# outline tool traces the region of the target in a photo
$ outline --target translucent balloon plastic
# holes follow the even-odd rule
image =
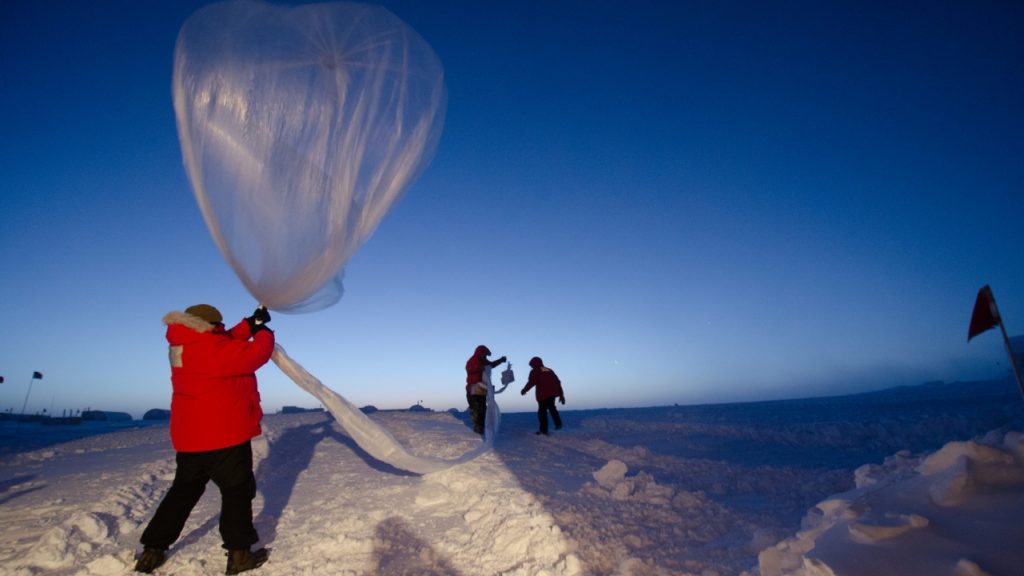
[[[446,101],[442,64],[426,42],[398,18],[380,6],[344,3],[330,3],[285,7],[250,1],[219,3],[200,9],[185,22],[179,34],[174,58],[173,99],[185,167],[207,227],[223,255],[252,296],[271,309],[286,312],[313,312],[337,303],[342,294],[343,267],[433,156],[442,130]]]
[[[289,356],[281,346],[277,344],[272,357],[276,365],[300,387],[317,399],[326,407],[349,436],[368,454],[380,461],[399,469],[420,474],[427,474],[442,471],[456,465],[471,461],[492,448],[495,442],[500,425],[501,413],[494,395],[501,392],[495,390],[490,379],[491,368],[485,368],[483,375],[484,382],[488,389],[484,439],[482,443],[455,458],[441,458],[414,454],[401,445],[388,431],[369,418],[349,401],[326,386]]]

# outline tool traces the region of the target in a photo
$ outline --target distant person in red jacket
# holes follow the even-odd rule
[[[235,574],[257,568],[267,561],[268,551],[262,548],[254,552],[249,549],[259,540],[252,518],[252,502],[256,494],[251,439],[261,434],[262,412],[255,371],[269,361],[275,345],[274,333],[266,325],[270,320],[270,313],[263,306],[229,330],[225,330],[220,312],[213,306],[202,304],[190,307],[183,312],[170,312],[164,318],[169,349],[172,389],[170,435],[176,454],[176,470],[173,482],[141,537],[144,548],[135,565],[136,572],[150,573],[164,563],[168,547],[178,539],[187,519],[211,479],[221,492],[221,508],[219,526],[224,548],[228,550],[226,574]]]
[[[561,383],[554,371],[544,365],[541,357],[533,357],[529,363],[531,370],[527,382],[520,394],[525,395],[531,388],[535,388],[535,394],[538,405],[538,418],[540,427],[537,434],[548,435],[548,422],[547,413],[550,413],[556,430],[561,429],[562,422],[555,405],[556,397],[564,406],[565,398]]]
[[[505,362],[507,357],[503,356],[493,361],[486,359],[492,353],[485,345],[479,345],[466,363],[467,380],[466,389],[468,406],[475,433],[484,434],[486,412],[487,388],[484,380],[485,370],[489,370]]]

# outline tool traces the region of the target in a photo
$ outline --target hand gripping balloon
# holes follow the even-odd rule
[[[213,239],[248,291],[270,309],[286,312],[312,312],[335,304],[342,295],[341,277],[346,263],[432,157],[442,130],[446,99],[442,65],[426,41],[383,7],[339,2],[286,7],[251,1],[233,1],[203,7],[186,21],[179,33],[174,57],[173,98],[184,162],[193,191]]]

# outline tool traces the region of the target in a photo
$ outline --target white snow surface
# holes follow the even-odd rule
[[[1007,382],[931,385],[844,397],[741,404],[576,411],[562,410],[565,427],[548,437],[535,435],[536,415],[506,412],[491,449],[473,459],[422,476],[384,464],[363,451],[328,412],[267,415],[263,435],[255,444],[258,493],[254,506],[261,545],[270,548],[270,560],[255,575],[755,575],[1019,575],[1024,558],[1024,404],[1012,383]],[[131,573],[139,537],[174,475],[174,457],[165,424],[49,426],[0,420],[0,575],[119,575]],[[483,440],[470,429],[465,412],[379,411],[368,416],[415,456],[450,461],[478,448]],[[217,529],[219,492],[210,484],[159,574],[190,576],[223,573],[226,561]]]

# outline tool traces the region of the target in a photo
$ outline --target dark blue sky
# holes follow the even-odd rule
[[[977,289],[990,283],[1012,334],[1024,332],[1024,233],[1024,5],[1013,2],[425,2],[382,2],[426,38],[445,66],[449,97],[445,128],[435,159],[346,269],[346,296],[334,307],[312,314],[274,317],[280,343],[314,374],[359,405],[462,407],[462,364],[478,343],[510,357],[523,381],[532,355],[540,355],[563,376],[571,408],[745,400],[840,393],[933,380],[1001,376],[1008,369],[997,332],[965,344],[967,323]],[[138,412],[170,401],[162,314],[206,301],[239,319],[255,305],[217,251],[203,222],[184,174],[170,95],[174,42],[180,25],[202,2],[111,1],[42,3],[17,0],[0,7],[0,175],[2,202],[0,317],[5,334],[0,352],[0,407],[20,409],[33,369],[46,375],[34,385],[29,410],[98,407]],[[272,367],[260,372],[265,408],[313,402]],[[505,409],[531,409],[534,401],[506,393]]]

